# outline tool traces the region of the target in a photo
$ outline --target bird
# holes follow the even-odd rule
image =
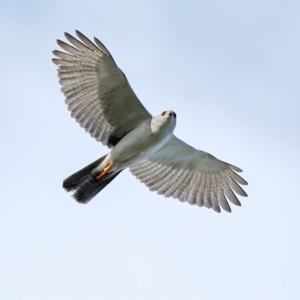
[[[238,174],[242,169],[220,160],[208,153],[194,148],[174,135],[177,115],[173,110],[166,110],[156,116],[152,116],[140,101],[131,87],[126,77],[102,42],[95,38],[93,42],[76,29],[77,38],[65,32],[65,37],[68,43],[58,39],[57,44],[62,49],[53,51],[54,56],[53,63],[58,66],[57,70],[62,93],[65,97],[65,102],[72,117],[96,140],[109,148],[108,153],[77,172],[66,178],[63,182],[63,188],[70,193],[78,203],[87,203],[123,171],[128,168],[132,174],[152,191],[156,191],[160,195],[171,197],[196,206],[210,208],[217,212],[221,212],[221,207],[224,211],[231,212],[229,202],[240,207],[240,202],[236,195],[247,197],[246,193],[241,186],[249,184]]]

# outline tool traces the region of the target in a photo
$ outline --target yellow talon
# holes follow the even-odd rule
[[[95,178],[100,179],[108,173],[110,172],[108,171],[110,171],[112,167],[112,163],[109,164],[109,165],[105,167],[101,173]]]

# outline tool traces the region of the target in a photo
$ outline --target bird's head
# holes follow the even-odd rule
[[[167,111],[164,111],[159,115],[152,118],[152,131],[157,131],[157,130],[161,131],[161,130],[169,132],[173,133],[172,132],[174,131],[176,124],[176,114],[174,111],[170,110],[165,110]]]
[[[167,110],[167,111],[162,112],[161,116],[163,116],[167,118],[171,118],[173,117],[176,121],[176,114],[175,112],[171,110]]]

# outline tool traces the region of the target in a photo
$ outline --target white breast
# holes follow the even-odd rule
[[[163,146],[172,135],[175,126],[169,122],[171,124],[161,124],[159,127],[155,126],[153,131],[153,125],[150,119],[149,121],[143,123],[123,137],[121,141],[113,148],[110,154],[115,166],[117,166],[117,169],[123,169],[130,166],[138,163],[155,153],[159,149]]]

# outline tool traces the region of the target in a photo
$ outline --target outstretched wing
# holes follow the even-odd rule
[[[59,58],[53,58],[54,64],[59,65],[58,72],[59,81],[62,86],[62,91],[66,98],[66,102],[73,118],[93,137],[97,140],[110,147],[115,145],[123,136],[151,116],[141,103],[133,91],[128,81],[123,73],[118,67],[109,52],[101,42],[95,38],[95,44],[78,31],[75,31],[81,42],[66,32],[65,36],[72,46],[60,40],[57,40],[58,45],[67,53],[56,50],[52,53]]]
[[[130,167],[130,172],[135,176],[151,190],[168,197],[176,198],[183,202],[200,206],[204,206],[208,208],[213,208],[216,212],[221,212],[220,205],[225,211],[232,212],[227,200],[236,205],[241,205],[234,192],[242,196],[248,196],[238,184],[247,185],[246,181],[234,172],[239,172],[243,171],[236,167],[217,159],[208,153],[201,151],[195,149],[173,135],[167,143],[153,155],[149,158],[138,164]]]

